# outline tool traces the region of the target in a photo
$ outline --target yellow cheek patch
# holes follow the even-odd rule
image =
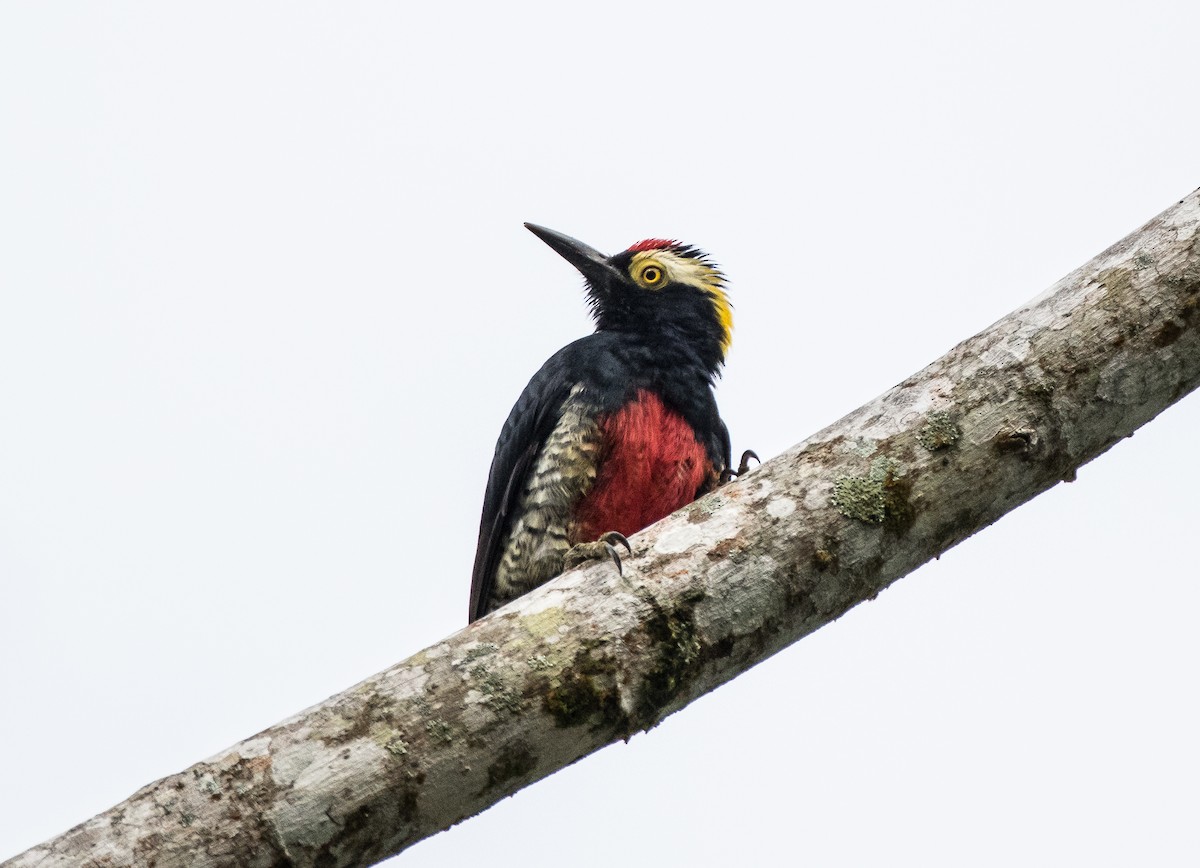
[[[727,355],[731,343],[733,323],[732,307],[722,285],[709,291],[710,297],[714,305],[722,332],[721,344],[722,348],[722,356]]]
[[[725,278],[718,268],[704,259],[679,255],[668,249],[654,249],[637,252],[631,259],[629,273],[640,286],[653,291],[672,283],[688,285],[704,292],[713,305],[715,314],[721,330],[721,341],[722,355],[727,354],[732,340],[733,317],[732,308],[725,290]],[[659,266],[667,277],[647,284],[641,278],[651,266]]]

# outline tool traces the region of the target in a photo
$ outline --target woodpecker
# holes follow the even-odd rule
[[[513,407],[501,431],[487,482],[471,589],[469,619],[476,620],[584,560],[611,556],[620,569],[617,545],[629,546],[626,538],[699,497],[733,475],[729,433],[718,412],[712,388],[731,343],[732,313],[724,275],[705,253],[691,246],[664,239],[646,239],[611,257],[559,232],[528,223],[524,226],[582,273],[596,332],[571,343],[553,355],[533,377]]]

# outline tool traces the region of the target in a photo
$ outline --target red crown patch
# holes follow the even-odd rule
[[[652,238],[640,241],[630,246],[626,252],[638,252],[650,250],[666,249],[680,247],[680,242],[673,240]]]

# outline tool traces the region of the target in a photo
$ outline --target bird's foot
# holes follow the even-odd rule
[[[588,543],[580,543],[573,546],[567,551],[564,557],[564,570],[570,569],[588,561],[605,559],[610,557],[616,566],[619,574],[623,574],[621,559],[616,545],[623,545],[631,555],[632,548],[624,535],[614,531],[610,531],[600,535],[596,541]]]
[[[726,484],[734,478],[739,477],[748,472],[749,468],[749,462],[752,458],[757,463],[761,464],[761,460],[753,450],[745,450],[741,457],[739,465],[736,471],[730,468],[723,470],[720,477],[720,484]]]

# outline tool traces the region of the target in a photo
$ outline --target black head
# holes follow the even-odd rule
[[[653,341],[685,340],[714,372],[723,361],[732,339],[732,310],[725,289],[725,277],[701,250],[673,241],[657,239],[644,240],[609,258],[589,246],[555,231],[528,223],[524,225],[582,273],[598,331],[606,330],[638,333]]]

